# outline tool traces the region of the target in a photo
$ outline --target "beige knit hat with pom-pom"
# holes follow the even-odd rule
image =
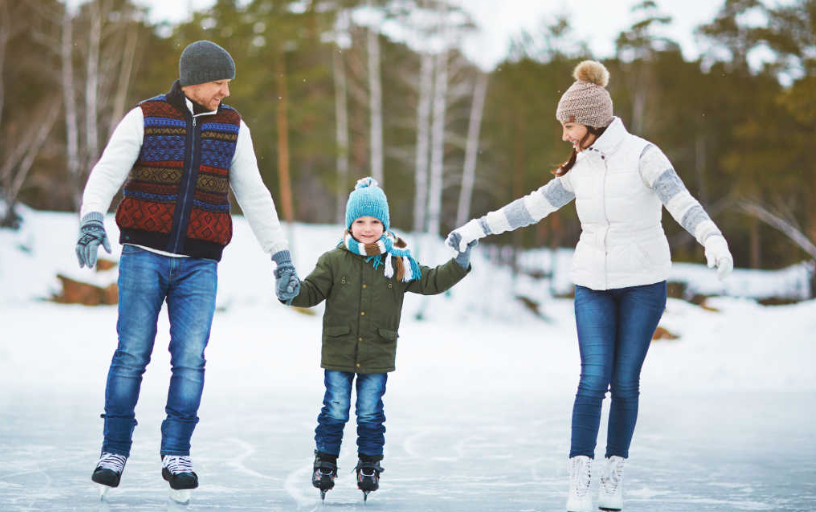
[[[609,79],[609,73],[605,66],[599,62],[587,60],[578,64],[572,74],[576,80],[562,96],[558,104],[556,115],[557,120],[564,122],[574,122],[593,127],[599,128],[608,126],[612,121],[613,111],[613,104],[610,96],[605,88]]]

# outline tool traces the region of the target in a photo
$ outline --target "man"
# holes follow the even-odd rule
[[[111,487],[118,486],[131,447],[133,430],[137,424],[134,413],[143,374],[152,352],[162,303],[167,302],[171,338],[170,345],[172,371],[161,441],[162,476],[173,489],[187,494],[199,484],[190,456],[190,441],[195,427],[204,383],[205,352],[216,303],[217,264],[233,234],[228,193],[232,189],[261,246],[275,262],[276,292],[280,300],[289,301],[299,293],[299,283],[271,196],[261,179],[249,129],[237,111],[221,102],[229,93],[229,84],[235,75],[234,61],[228,52],[211,41],[196,41],[185,48],[179,60],[179,78],[168,93],[143,101],[123,118],[90,175],[82,198],[80,234],[76,249],[80,267],[95,265],[99,244],[111,252],[103,220],[113,198],[124,182],[123,198],[115,214],[123,246],[119,274],[118,345],[109,370],[105,398],[104,435],[101,457],[91,478],[101,486],[102,495]]]

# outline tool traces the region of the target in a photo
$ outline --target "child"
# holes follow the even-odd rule
[[[321,492],[321,498],[333,487],[344,427],[349,418],[351,387],[356,374],[356,405],[359,460],[356,467],[358,488],[364,492],[364,500],[370,492],[378,489],[383,455],[385,420],[382,401],[388,372],[394,371],[399,324],[404,295],[408,292],[430,295],[442,293],[462,279],[469,271],[470,245],[454,259],[436,268],[420,267],[402,240],[389,231],[389,208],[385,194],[373,178],[365,178],[358,181],[348,198],[343,242],[320,257],[314,270],[302,281],[300,292],[291,302],[292,306],[311,307],[326,299],[323,323],[321,366],[324,370],[325,395],[315,434],[316,447],[312,482]]]

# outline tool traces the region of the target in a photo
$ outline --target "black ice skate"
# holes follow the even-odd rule
[[[198,479],[197,474],[193,471],[191,458],[187,456],[162,455],[162,477],[170,484],[170,498],[179,503],[188,503],[190,499],[190,491],[198,487]]]
[[[325,499],[326,492],[334,487],[334,481],[337,476],[336,456],[315,451],[315,456],[313,468],[312,481],[313,486],[320,490],[321,500]]]
[[[92,475],[92,480],[100,485],[100,498],[103,499],[107,496],[108,491],[112,488],[118,487],[126,463],[127,457],[106,452],[103,452]]]
[[[375,491],[379,488],[380,473],[385,471],[379,464],[379,459],[373,459],[365,456],[361,456],[355,469],[357,476],[357,486],[363,493],[365,502],[369,493]]]

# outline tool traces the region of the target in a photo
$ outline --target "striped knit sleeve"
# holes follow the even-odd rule
[[[514,201],[498,210],[489,213],[479,219],[479,223],[486,235],[500,233],[513,230],[536,223],[551,213],[557,210],[574,199],[575,195],[566,177],[557,177],[538,189],[527,195]]]
[[[649,144],[643,151],[639,161],[639,170],[641,177],[646,185],[653,189],[673,218],[701,244],[704,244],[707,238],[713,235],[721,235],[721,232],[697,200],[691,195],[665,155],[657,146]]]

